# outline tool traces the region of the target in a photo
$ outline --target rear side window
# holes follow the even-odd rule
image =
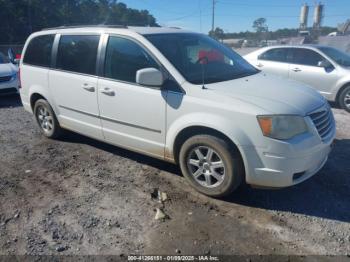
[[[295,64],[310,66],[318,66],[319,64],[319,62],[326,60],[325,58],[316,52],[312,50],[300,48],[294,48],[292,52],[292,63]]]
[[[52,48],[55,36],[56,35],[42,35],[44,36],[39,36],[32,39],[28,45],[24,56],[23,61],[26,64],[45,67],[50,67],[51,63],[51,56]]]
[[[100,36],[96,35],[63,35],[60,39],[57,55],[56,68],[58,69],[80,73],[92,75],[96,75],[96,62],[99,42]]]
[[[134,83],[136,82],[136,72],[141,69],[153,67],[154,68],[160,68],[157,64],[153,59],[141,46],[134,42],[130,40],[124,38],[111,36],[108,42],[106,53],[104,76],[108,78]]]
[[[267,51],[259,56],[258,59],[263,60],[273,61],[280,62],[288,62],[288,48],[276,48]]]

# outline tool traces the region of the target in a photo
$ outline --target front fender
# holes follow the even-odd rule
[[[342,88],[347,85],[350,85],[350,77],[346,76],[348,77],[341,78],[337,83],[332,89],[332,94],[331,101],[333,101],[337,102],[336,100],[338,96],[338,94],[341,89]]]
[[[239,147],[245,145],[250,145],[253,143],[251,141],[244,131],[240,128],[239,123],[236,123],[226,117],[214,114],[196,112],[198,113],[191,113],[183,116],[177,119],[169,125],[166,137],[166,158],[170,159],[174,159],[174,151],[173,153],[175,139],[180,133],[183,130],[189,127],[205,127],[210,128],[222,133],[230,139],[233,143]]]

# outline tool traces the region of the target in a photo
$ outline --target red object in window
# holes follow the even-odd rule
[[[198,60],[200,60],[200,63],[203,64],[207,64],[208,62],[215,61],[224,62],[224,55],[218,51],[214,49],[214,50],[207,51],[205,50],[200,50],[198,53]]]
[[[15,59],[19,59],[20,61],[21,57],[21,54],[16,54],[15,57]]]

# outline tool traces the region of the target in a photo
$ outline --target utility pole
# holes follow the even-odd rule
[[[215,25],[215,7],[217,0],[212,0],[212,32],[214,32],[215,28],[214,29]]]

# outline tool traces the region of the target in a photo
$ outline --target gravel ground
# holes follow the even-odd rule
[[[102,254],[106,255],[151,254],[273,254],[306,255],[311,254],[350,255],[350,114],[334,108],[338,129],[336,145],[325,167],[313,178],[295,187],[279,190],[261,190],[244,186],[228,198],[220,200],[208,198],[192,190],[175,166],[78,135],[69,132],[62,140],[48,140],[41,135],[30,114],[25,112],[18,97],[0,97],[0,254]],[[167,193],[167,198],[162,204],[153,197],[158,190]],[[162,220],[155,220],[156,208],[162,209],[168,217]]]

